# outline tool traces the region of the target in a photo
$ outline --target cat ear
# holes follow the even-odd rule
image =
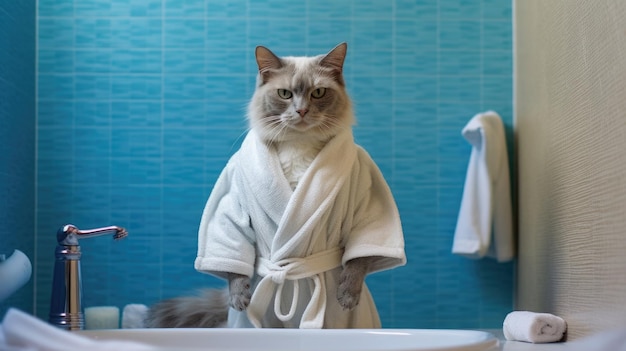
[[[262,77],[263,83],[266,83],[272,70],[278,69],[282,67],[281,60],[268,49],[262,46],[257,46],[255,52],[256,59],[259,71],[259,73]]]
[[[343,42],[334,48],[327,54],[323,57],[320,63],[321,65],[332,69],[336,75],[336,79],[343,85],[342,73],[344,61],[347,53],[347,43]]]

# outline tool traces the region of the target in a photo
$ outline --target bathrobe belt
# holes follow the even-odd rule
[[[247,311],[249,319],[255,327],[262,327],[261,319],[265,314],[274,291],[276,292],[274,299],[274,312],[277,318],[283,322],[291,320],[294,316],[297,308],[299,291],[299,279],[311,278],[314,284],[314,288],[311,299],[307,305],[303,314],[300,328],[322,328],[326,306],[326,284],[322,273],[341,266],[343,253],[343,249],[337,247],[302,258],[288,258],[273,262],[266,258],[258,257],[256,271],[258,275],[262,277],[253,294]],[[288,313],[283,313],[280,306],[282,299],[285,280],[293,281],[292,301]]]

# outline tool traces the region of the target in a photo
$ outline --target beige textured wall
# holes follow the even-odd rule
[[[514,5],[515,43],[516,134],[518,155],[519,253],[516,308],[554,313],[563,316],[569,323],[569,338],[573,339],[619,325],[626,326],[626,0],[517,0]]]

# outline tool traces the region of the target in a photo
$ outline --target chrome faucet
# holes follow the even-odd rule
[[[81,298],[82,292],[80,263],[81,253],[78,243],[79,239],[99,236],[112,233],[114,240],[122,239],[128,235],[127,231],[123,228],[115,226],[106,227],[88,230],[80,230],[73,225],[69,224],[60,228],[57,233],[58,244],[55,251],[55,261],[49,318],[49,322],[54,325],[67,330],[79,330],[84,329],[84,318],[82,310]]]

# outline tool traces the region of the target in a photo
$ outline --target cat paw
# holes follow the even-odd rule
[[[349,279],[352,277],[346,277],[342,275],[338,288],[337,293],[337,298],[340,305],[343,309],[349,311],[354,309],[358,305],[361,293],[363,281],[359,279]]]
[[[343,310],[351,311],[352,310],[358,305],[359,301],[360,293],[359,295],[355,295],[347,292],[342,292],[340,288],[340,290],[338,293],[338,301]]]
[[[229,297],[229,304],[230,306],[238,311],[244,311],[248,306],[250,302],[250,295],[243,294],[241,295],[232,295],[232,293]]]
[[[250,278],[242,275],[234,275],[234,273],[231,277],[229,274],[229,295],[228,304],[233,308],[239,311],[244,311],[249,305],[252,293],[251,288]]]

